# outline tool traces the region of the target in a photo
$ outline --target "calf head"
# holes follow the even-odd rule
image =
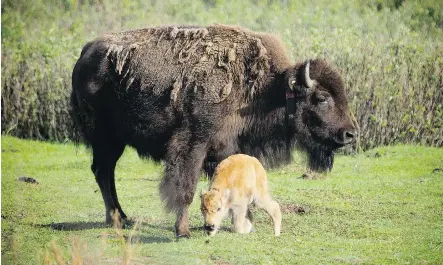
[[[204,219],[204,227],[207,232],[209,236],[214,236],[218,230],[223,220],[229,212],[229,202],[230,190],[226,189],[223,193],[217,190],[213,189],[209,191],[201,191],[201,209]]]
[[[308,162],[311,169],[322,172],[332,169],[333,164],[334,150],[348,144],[352,143],[358,134],[349,112],[347,99],[342,79],[338,72],[330,67],[326,61],[322,60],[312,60],[297,65],[293,68],[286,70],[285,79],[287,106],[287,119],[288,125],[293,131],[295,140],[300,148],[307,152],[308,156]]]

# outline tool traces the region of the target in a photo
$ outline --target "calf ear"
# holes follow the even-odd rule
[[[224,193],[224,198],[225,200],[229,200],[230,195],[231,193],[230,189],[226,189]]]

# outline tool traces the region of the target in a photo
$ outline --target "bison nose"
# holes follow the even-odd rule
[[[344,145],[349,144],[355,141],[356,138],[358,133],[357,132],[355,129],[350,129],[352,130],[343,130],[341,134],[339,134],[339,136],[337,140],[337,142]]]
[[[209,231],[213,231],[215,229],[215,225],[213,224],[205,224],[204,229],[205,227],[205,230]]]

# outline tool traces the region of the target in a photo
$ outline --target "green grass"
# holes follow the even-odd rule
[[[116,168],[117,188],[122,206],[133,219],[142,222],[134,228],[119,231],[101,226],[104,219],[104,207],[98,187],[90,170],[90,154],[82,146],[78,148],[70,144],[53,144],[2,136],[2,195],[1,222],[2,234],[2,264],[64,264],[56,261],[56,256],[70,265],[82,260],[84,264],[124,264],[124,255],[134,264],[395,264],[443,264],[443,171],[434,169],[443,167],[443,149],[419,146],[402,146],[382,147],[354,156],[338,156],[333,172],[323,179],[307,180],[299,178],[303,172],[303,164],[297,155],[294,164],[269,172],[271,192],[285,210],[292,205],[303,207],[307,213],[284,212],[281,237],[274,237],[270,218],[260,210],[254,210],[256,232],[248,235],[240,235],[224,230],[209,240],[200,228],[202,221],[197,196],[192,204],[190,220],[193,234],[192,239],[176,241],[173,234],[174,215],[165,213],[158,194],[158,186],[163,166],[139,159],[134,151],[128,148]],[[39,185],[16,181],[21,176],[34,177]],[[207,181],[202,178],[197,189],[207,187]],[[71,257],[80,254],[82,258]]]

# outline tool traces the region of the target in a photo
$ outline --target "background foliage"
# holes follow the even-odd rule
[[[68,112],[68,99],[71,87],[71,72],[84,44],[103,33],[163,24],[191,24],[208,25],[214,23],[236,24],[256,30],[278,33],[284,41],[291,56],[296,61],[317,57],[326,58],[339,68],[343,74],[349,95],[351,108],[361,129],[360,140],[355,148],[367,149],[380,145],[411,142],[439,146],[443,145],[443,6],[440,0],[411,1],[401,0],[320,0],[315,4],[306,0],[295,1],[285,0],[245,0],[241,1],[215,0],[190,1],[172,0],[163,1],[157,0],[38,0],[34,1],[6,0],[2,2],[2,44],[1,117],[2,133],[23,137],[64,141],[72,137],[72,125]]]

